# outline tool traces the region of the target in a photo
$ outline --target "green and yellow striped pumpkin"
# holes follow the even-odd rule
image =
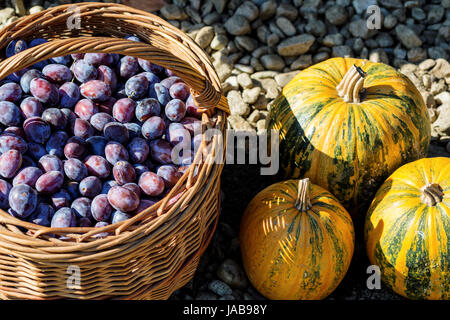
[[[290,180],[274,184],[261,191],[249,204],[242,218],[240,229],[240,243],[244,269],[251,283],[265,297],[276,300],[313,300],[325,298],[336,288],[346,274],[351,261],[354,249],[354,229],[352,219],[348,213],[332,194],[320,187],[309,183],[309,178],[301,180]]]
[[[273,103],[268,118],[268,129],[279,129],[280,147],[280,166],[284,171],[287,178],[309,177],[312,183],[318,184],[335,195],[353,216],[358,206],[368,207],[370,200],[384,180],[396,169],[406,163],[426,156],[429,145],[431,134],[429,115],[421,95],[409,79],[388,65],[352,58],[332,58],[303,70],[284,87],[282,93]]]
[[[371,263],[380,267],[382,279],[392,290],[403,296],[411,299],[450,300],[450,158],[425,158],[407,164],[398,169],[386,180],[377,193],[369,209],[366,219],[365,229],[366,249]]]

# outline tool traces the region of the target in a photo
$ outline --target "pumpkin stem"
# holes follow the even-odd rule
[[[345,102],[354,103],[360,103],[360,91],[362,90],[366,74],[359,66],[354,65],[346,73],[341,81],[336,87],[338,94]]]
[[[309,190],[310,182],[309,178],[304,178],[306,179],[300,179],[298,185],[298,191],[297,198],[295,202],[295,206],[299,211],[304,212],[311,209],[312,207],[310,200]]]
[[[442,202],[444,195],[442,187],[438,184],[436,183],[430,184],[432,183],[428,184],[424,187],[422,189],[421,201],[425,204],[429,206],[434,206],[439,203]]]

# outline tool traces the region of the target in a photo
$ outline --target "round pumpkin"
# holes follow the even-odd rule
[[[398,294],[411,299],[437,299],[450,300],[450,158],[425,158],[407,164],[395,171],[384,183],[376,194],[366,217],[365,230],[366,247],[368,256],[372,264],[379,266],[383,282]]]
[[[369,206],[370,200],[383,182],[392,172],[403,164],[426,156],[431,138],[431,131],[429,115],[421,95],[409,79],[388,65],[352,58],[333,58],[304,69],[284,87],[281,95],[274,101],[268,116],[268,129],[279,130],[279,139],[280,165],[286,176],[292,178],[309,177],[312,183],[317,184],[334,194],[353,216],[358,206],[365,208]]]
[[[325,298],[336,288],[346,274],[351,261],[354,249],[354,228],[350,215],[331,193],[320,187],[309,183],[309,178],[301,180],[290,180],[274,184],[261,191],[249,204],[242,218],[240,229],[240,244],[244,269],[252,285],[267,298],[275,300],[315,300]]]

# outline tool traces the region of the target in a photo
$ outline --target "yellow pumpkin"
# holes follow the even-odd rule
[[[426,156],[431,138],[431,127],[427,108],[420,93],[409,79],[390,66],[361,59],[345,58],[332,58],[303,70],[284,87],[282,94],[273,102],[268,119],[268,129],[279,130],[279,142],[280,166],[288,178],[309,177],[312,183],[319,185],[334,194],[337,198],[352,215],[356,216],[358,207],[365,212],[373,196],[385,179],[396,169],[406,163]]]
[[[261,191],[249,204],[242,218],[240,229],[240,243],[244,269],[251,283],[261,294],[270,299],[296,300],[300,299],[307,300],[323,299],[329,295],[339,284],[348,270],[354,250],[354,229],[350,215],[331,193],[320,187],[309,183],[309,178],[301,180],[290,180],[274,184]]]
[[[365,234],[367,253],[371,263],[380,267],[382,279],[392,290],[405,297],[412,299],[437,299],[450,300],[450,158],[426,158],[409,163],[396,170],[384,183],[377,193],[370,207],[366,217]]]

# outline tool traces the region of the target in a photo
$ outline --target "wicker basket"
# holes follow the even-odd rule
[[[192,164],[177,184],[165,198],[129,220],[102,228],[70,228],[52,229],[21,221],[0,210],[0,299],[51,299],[66,298],[89,299],[166,299],[177,289],[185,285],[193,276],[200,258],[212,236],[218,220],[220,204],[220,175],[223,165],[211,159],[219,155],[216,142],[222,138],[218,135],[210,139],[204,138],[195,158],[205,160]],[[0,32],[0,50],[14,39],[46,38],[50,41],[22,52],[0,62],[0,79],[42,60],[74,53],[97,52],[124,54],[142,58],[171,69],[189,85],[197,103],[203,108],[202,121],[204,128],[214,128],[224,133],[228,106],[226,100],[221,93],[220,83],[207,55],[186,35],[163,20],[149,13],[118,4],[92,3],[79,3],[76,8],[80,10],[81,28],[69,30],[67,20],[74,12],[71,5],[59,6],[19,19]],[[123,39],[127,34],[135,34],[146,42],[136,42]],[[70,280],[79,267],[81,278],[79,284]],[[112,235],[105,238],[94,238],[95,234],[107,231]],[[56,239],[52,234],[65,235],[65,240]]]

